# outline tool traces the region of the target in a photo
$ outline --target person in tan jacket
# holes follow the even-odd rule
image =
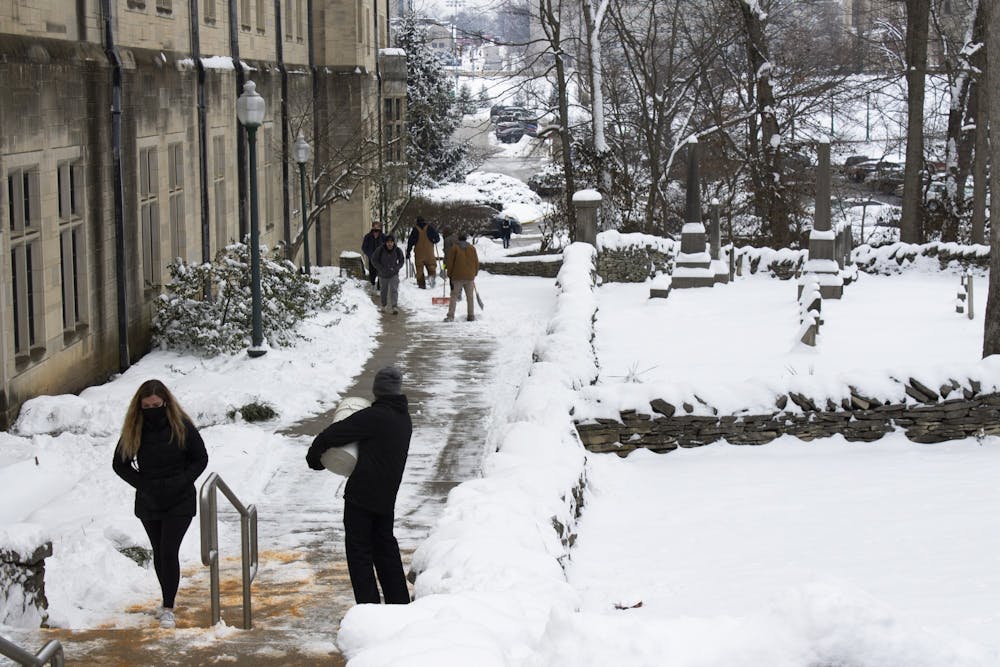
[[[446,258],[446,263],[449,277],[454,284],[451,292],[448,313],[444,321],[453,321],[458,297],[464,289],[467,302],[467,321],[474,321],[474,281],[479,269],[478,255],[474,247],[467,240],[467,236],[464,232],[459,234],[457,242],[449,248]]]
[[[413,254],[414,260],[416,277],[419,288],[424,289],[426,285],[424,274],[425,268],[430,281],[430,286],[434,288],[436,277],[436,267],[437,259],[435,255],[434,245],[440,241],[440,235],[436,229],[425,221],[424,218],[417,216],[415,224],[408,238],[406,255],[408,259]]]

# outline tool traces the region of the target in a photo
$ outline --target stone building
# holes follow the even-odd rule
[[[385,201],[404,189],[405,54],[386,47],[389,4],[371,0],[18,0],[0,4],[0,171],[7,182],[0,195],[0,428],[5,428],[24,401],[36,395],[74,392],[124,369],[149,349],[152,300],[163,291],[172,257],[202,262],[249,231],[247,136],[235,115],[235,101],[245,82],[252,79],[268,105],[264,123],[256,134],[261,243],[296,248],[294,262],[302,262],[301,250],[293,244],[301,228],[298,168],[290,149],[299,128],[314,147],[313,165],[333,164],[344,147],[363,135],[380,148],[367,157],[373,179],[355,181],[351,198],[330,206],[309,237],[314,264],[336,264],[340,251],[357,249],[374,216],[395,207]]]

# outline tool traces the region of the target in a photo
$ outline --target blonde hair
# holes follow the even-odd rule
[[[152,396],[158,396],[163,401],[172,434],[172,439],[182,450],[185,446],[186,434],[186,423],[191,421],[169,390],[160,380],[148,380],[141,384],[132,398],[126,413],[117,449],[121,456],[123,461],[129,461],[135,458],[140,448],[143,420],[143,410],[140,402],[145,398]]]

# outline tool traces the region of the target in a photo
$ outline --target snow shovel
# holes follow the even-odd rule
[[[447,277],[444,275],[441,276],[442,286],[442,296],[439,297],[435,296],[432,297],[432,305],[450,305],[450,298],[446,294],[446,289]]]
[[[480,309],[484,311],[484,305],[479,292],[478,288],[473,281],[473,289],[475,296],[477,302]]]

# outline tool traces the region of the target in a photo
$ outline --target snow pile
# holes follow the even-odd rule
[[[954,272],[969,269],[981,275],[989,268],[990,249],[988,245],[933,242],[924,244],[897,243],[876,247],[866,245],[855,248],[852,252],[852,260],[866,273],[897,274],[907,270],[928,271],[945,271]]]
[[[491,206],[523,223],[539,220],[552,206],[546,203],[521,180],[498,173],[477,171],[467,175],[463,183],[446,183],[434,188],[421,189],[419,195],[433,202],[454,202],[458,201]]]
[[[441,519],[427,540],[414,553],[412,567],[418,574],[415,586],[416,601],[408,606],[359,605],[343,618],[337,643],[354,665],[396,665],[419,654],[423,663],[494,665],[525,664],[534,653],[551,619],[572,612],[580,601],[566,581],[561,563],[566,555],[567,534],[575,524],[585,459],[569,418],[568,408],[575,390],[596,377],[596,359],[590,342],[592,323],[597,304],[593,289],[594,247],[578,243],[568,247],[557,281],[559,291],[555,314],[544,337],[535,348],[536,360],[515,401],[511,421],[501,426],[498,451],[487,460],[483,478],[466,482],[452,490]]]

